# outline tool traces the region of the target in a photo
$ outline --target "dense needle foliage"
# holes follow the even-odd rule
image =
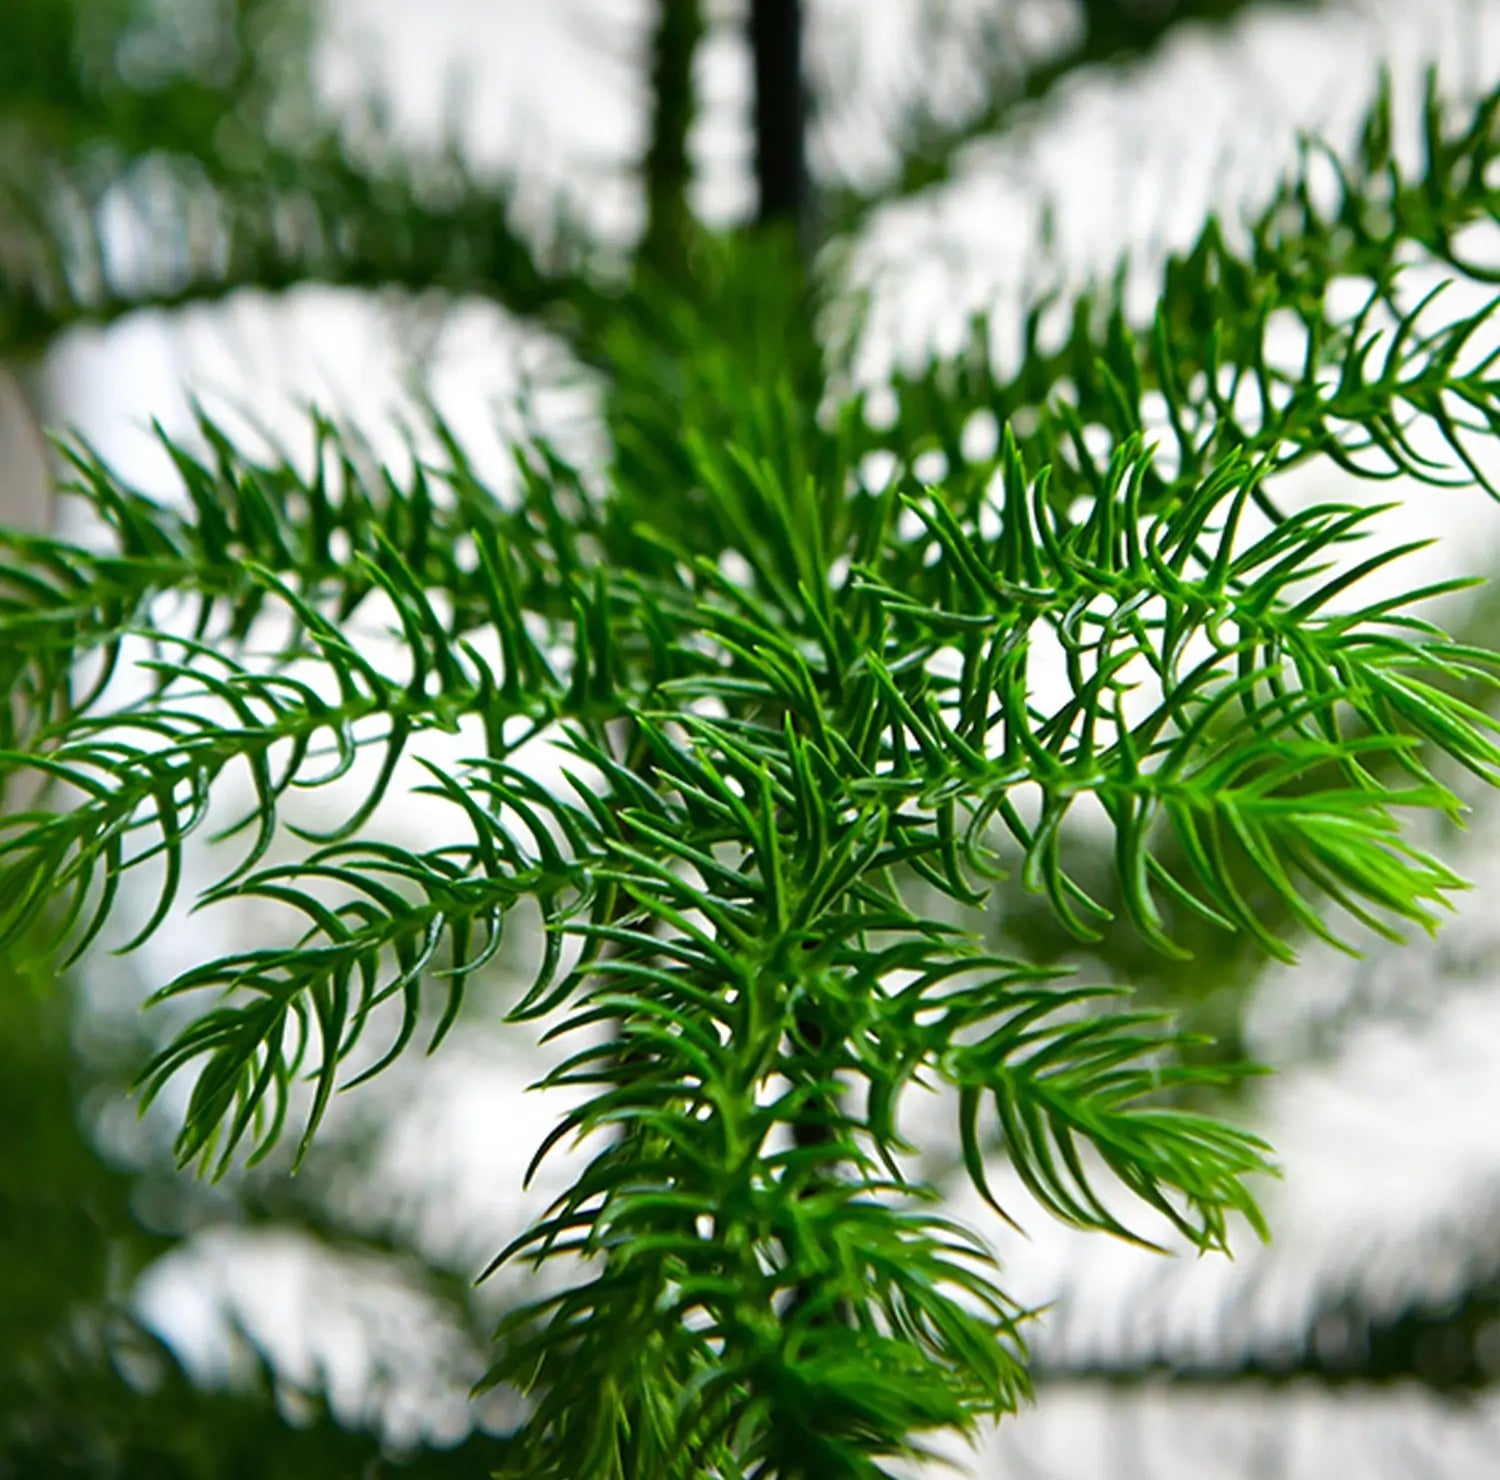
[[[1436,924],[1459,879],[1427,850],[1413,819],[1459,817],[1454,765],[1500,780],[1500,747],[1476,698],[1497,658],[1448,637],[1415,607],[1468,582],[1391,586],[1408,546],[1382,539],[1379,502],[1293,498],[1276,475],[1317,458],[1361,479],[1491,487],[1482,449],[1500,412],[1487,304],[1449,313],[1444,278],[1495,279],[1465,252],[1465,228],[1493,219],[1498,94],[1459,112],[1432,91],[1419,166],[1398,165],[1389,95],[1376,100],[1358,150],[1339,164],[1313,152],[1247,232],[1214,224],[1165,270],[1153,319],[1131,323],[1118,291],[1036,306],[1014,366],[994,365],[982,323],[965,353],[898,382],[895,422],[876,428],[807,333],[838,284],[808,284],[776,233],[691,243],[691,281],[633,283],[587,348],[603,379],[612,455],[603,477],[539,438],[517,449],[513,484],[494,489],[442,423],[407,467],[379,467],[354,435],[316,418],[311,453],[259,454],[205,415],[192,442],[167,440],[182,496],[152,499],[75,443],[69,488],[108,535],[85,542],[2,533],[0,779],[31,771],[54,784],[30,809],[0,819],[0,950],[48,936],[74,961],[106,939],[135,948],[192,905],[277,905],[299,920],[290,940],[202,962],[160,988],[183,1025],[140,1076],[144,1099],[190,1077],[178,1156],[213,1173],[268,1154],[292,1123],[305,1149],[335,1093],[444,1038],[516,919],[541,916],[541,943],[509,1018],[543,1024],[561,1109],[538,1159],[574,1147],[577,1178],[495,1262],[557,1268],[500,1329],[490,1381],[526,1391],[532,1408],[503,1455],[516,1477],[870,1477],[1024,1398],[1026,1313],[1007,1298],[988,1235],[946,1218],[902,1128],[909,1090],[943,1088],[969,1174],[1003,1221],[984,1168],[998,1146],[1038,1205],[1063,1221],[1150,1243],[1174,1232],[1204,1250],[1227,1249],[1236,1216],[1263,1233],[1251,1186],[1270,1149],[1196,1109],[1190,1092],[1227,1075],[1128,991],[994,953],[972,914],[1031,890],[1085,943],[1107,916],[1074,875],[1074,849],[1108,825],[1125,915],[1155,950],[1240,931],[1283,958],[1306,931],[1343,944]],[[451,842],[417,851],[382,836],[379,807],[399,787],[452,816]],[[308,789],[344,798],[358,776],[363,794],[321,833],[281,815]],[[461,736],[471,758],[455,769],[422,756],[430,735]],[[205,879],[207,833],[240,844],[222,876]],[[248,778],[249,813],[225,827],[217,799]],[[992,455],[964,455],[974,417],[999,429]],[[151,879],[154,903],[122,921],[134,877]],[[373,612],[392,634],[384,649],[350,635]],[[544,743],[561,759],[555,785],[529,766]],[[922,482],[912,465],[937,450],[943,471]]]

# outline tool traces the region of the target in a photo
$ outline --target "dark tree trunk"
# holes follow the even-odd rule
[[[807,104],[802,72],[802,0],[751,0],[750,29],[755,81],[754,124],[759,223],[789,222],[801,233],[807,229],[808,201],[805,147]]]
[[[705,27],[700,0],[659,0],[657,20],[651,48],[651,105],[650,142],[642,165],[647,199],[647,223],[642,249],[647,262],[668,271],[679,266],[693,227],[687,197],[691,174],[687,144],[694,110],[693,60]]]

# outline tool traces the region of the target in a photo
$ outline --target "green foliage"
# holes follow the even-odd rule
[[[1149,1243],[1165,1228],[1204,1250],[1226,1249],[1236,1215],[1262,1234],[1252,1179],[1271,1170],[1268,1147],[1184,1102],[1239,1072],[1193,1061],[1193,1040],[1128,993],[995,951],[962,915],[1030,890],[1079,941],[1096,940],[1110,912],[1077,878],[1078,813],[1108,822],[1119,908],[1145,943],[1171,956],[1191,930],[1244,934],[1281,957],[1303,936],[1432,929],[1458,880],[1402,819],[1459,816],[1454,766],[1493,783],[1500,756],[1487,713],[1458,690],[1488,681],[1496,660],[1408,609],[1463,582],[1360,595],[1413,545],[1366,548],[1385,506],[1331,500],[1285,508],[1275,475],[1317,457],[1357,477],[1490,485],[1474,447],[1495,430],[1500,388],[1480,347],[1490,308],[1438,322],[1434,293],[1407,296],[1400,266],[1410,251],[1483,277],[1455,245],[1463,225],[1491,218],[1497,95],[1453,126],[1431,95],[1424,168],[1410,179],[1392,162],[1390,100],[1382,93],[1332,209],[1317,205],[1309,160],[1237,248],[1216,224],[1166,269],[1153,322],[1132,328],[1116,296],[1073,303],[1063,345],[1048,349],[1039,305],[1009,378],[984,348],[899,383],[895,427],[873,432],[860,397],[835,406],[812,346],[808,289],[775,239],[695,243],[693,287],[635,286],[601,344],[614,461],[602,481],[543,443],[518,449],[514,494],[489,488],[446,426],[406,472],[374,465],[356,438],[315,419],[312,458],[253,456],[205,416],[193,447],[167,438],[182,496],[156,501],[75,446],[72,485],[108,538],[87,544],[9,534],[0,613],[4,778],[30,770],[55,783],[50,798],[0,822],[0,951],[48,930],[75,960],[106,935],[138,947],[187,906],[279,906],[298,921],[291,940],[194,965],[156,994],[189,1010],[140,1078],[144,1098],[193,1075],[177,1153],[215,1173],[268,1154],[295,1113],[305,1152],[335,1092],[378,1074],[420,1036],[437,1048],[519,912],[542,920],[534,971],[507,1011],[568,1046],[540,1082],[566,1105],[536,1159],[569,1145],[579,1172],[552,1207],[496,1258],[560,1276],[501,1325],[490,1383],[519,1387],[534,1406],[499,1460],[516,1477],[878,1476],[941,1433],[1014,1409],[1027,1392],[1024,1325],[985,1239],[939,1214],[901,1122],[914,1088],[943,1089],[969,1177],[1005,1221],[984,1169],[996,1138],[1032,1199],[1062,1221]],[[382,838],[379,807],[401,789],[452,816],[452,840],[424,851]],[[321,833],[296,820],[291,798],[360,779],[363,792]],[[867,454],[945,452],[944,477],[875,479]],[[961,428],[981,410],[1004,426],[996,457],[965,461]],[[522,748],[545,738],[564,758],[556,786],[529,771]],[[433,735],[462,736],[472,757],[454,769],[422,754]],[[349,625],[379,611],[390,625],[389,655],[368,650]],[[249,779],[249,812],[224,826],[217,803],[234,775]],[[133,873],[157,890],[142,920],[118,919]],[[1351,275],[1365,282],[1364,307],[1345,319],[1329,293]]]

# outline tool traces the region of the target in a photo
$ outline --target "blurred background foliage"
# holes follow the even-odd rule
[[[954,180],[967,152],[1027,123],[1043,102],[1068,107],[1070,85],[1241,18],[1254,0],[1075,0],[1047,8],[1051,28],[1025,28],[1036,6],[928,4],[919,31],[940,55],[957,34],[966,68],[957,84],[869,97],[825,55],[811,71],[826,83],[806,99],[810,132],[872,118],[882,146],[854,165],[784,133],[800,63],[787,44],[805,20],[788,0],[740,11],[686,0],[655,0],[629,59],[640,75],[647,119],[636,178],[640,231],[624,242],[587,233],[562,197],[504,169],[476,166],[459,146],[410,145],[374,100],[355,112],[327,107],[312,66],[323,17],[311,0],[7,0],[0,44],[0,362],[42,395],[35,368],[68,331],[252,291],[311,285],[485,300],[554,337],[603,387],[604,420],[620,486],[641,491],[674,474],[676,426],[713,427],[716,377],[792,367],[809,418],[829,388],[837,265],[877,215]],[[127,1083],[146,1055],[145,1027],[117,1004],[140,996],[123,966],[107,981],[35,980],[0,961],[0,1431],[0,1477],[483,1475],[506,1414],[461,1406],[504,1292],[470,1287],[477,1252],[417,1197],[382,1192],[378,1124],[404,1101],[399,1071],[291,1180],[277,1161],[211,1189],[177,1176],[161,1126],[129,1116]],[[141,1281],[226,1230],[230,1260],[260,1239],[294,1238],[327,1256],[326,1270],[379,1270],[438,1336],[411,1349],[442,1401],[403,1415],[393,1374],[367,1373],[354,1390],[262,1343],[244,1314],[256,1294],[223,1297],[232,1351],[209,1360],[172,1346],[142,1314]],[[1138,1352],[1118,1361],[1044,1354],[1040,1382],[1138,1384],[1162,1373],[1224,1388],[1304,1377],[1325,1385],[1411,1380],[1447,1394],[1487,1389],[1500,1375],[1500,1260],[1480,1248],[1445,1296],[1369,1312],[1334,1290],[1297,1344],[1188,1364]],[[756,142],[756,202],[742,229],[771,228],[750,253],[705,226],[691,207],[695,64],[708,36],[731,29],[751,55],[760,98],[745,126]],[[1248,1052],[1242,1006],[1262,959],[1242,938],[1202,940],[1192,963],[1168,962],[1121,928],[1091,950],[1100,969],[1178,1007],[1232,1059]],[[1046,905],[1015,897],[995,932],[1039,963],[1077,953]],[[921,379],[902,381],[902,435],[921,427]],[[1112,872],[1103,856],[1079,875],[1110,906]],[[1467,615],[1475,631],[1493,630],[1493,598]],[[1275,928],[1292,928],[1270,897],[1258,901]],[[629,548],[628,504],[612,537]]]

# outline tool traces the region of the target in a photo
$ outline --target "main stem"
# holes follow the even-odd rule
[[[802,63],[802,0],[751,0],[749,29],[754,61],[754,126],[759,225],[790,224],[805,251],[810,227],[810,197],[806,158],[807,100]],[[794,1143],[802,1150],[826,1146],[835,1138],[830,1126],[819,1120],[799,1121],[793,1128]],[[823,1043],[822,1026],[806,1017],[798,1020],[798,1035],[814,1050]]]

